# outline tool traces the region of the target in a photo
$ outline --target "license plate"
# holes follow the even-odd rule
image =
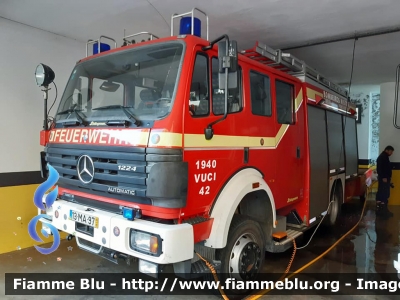
[[[69,219],[95,228],[99,228],[98,227],[99,220],[98,217],[95,217],[85,214],[71,210],[70,209],[70,214]]]

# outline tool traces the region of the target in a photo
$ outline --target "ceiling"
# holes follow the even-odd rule
[[[84,42],[90,39],[97,39],[100,35],[113,36],[121,46],[124,29],[130,34],[146,30],[161,37],[170,35],[171,14],[187,12],[196,7],[206,12],[209,16],[210,28],[210,39],[226,34],[237,40],[240,50],[252,47],[257,40],[275,48],[285,48],[321,40],[326,40],[367,31],[372,31],[400,26],[400,0],[251,0],[246,1],[236,0],[201,1],[195,0],[72,0],[67,1],[59,0],[0,0],[0,13],[1,17]],[[374,87],[383,82],[394,81],[396,67],[400,62],[400,32],[358,39],[356,43],[354,64],[353,85],[368,85]],[[351,68],[354,40],[345,41],[295,49],[289,51],[338,83],[347,84],[350,80]],[[85,56],[85,48],[81,54]]]

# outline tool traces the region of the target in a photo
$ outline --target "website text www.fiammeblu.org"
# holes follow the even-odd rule
[[[208,281],[202,280],[194,281],[175,278],[165,278],[157,280],[148,280],[133,278],[116,278],[113,276],[99,279],[88,276],[83,276],[79,278],[67,279],[49,279],[45,280],[41,279],[31,280],[21,277],[14,277],[12,280],[6,281],[6,294],[34,294],[38,295],[45,291],[55,294],[95,294],[102,293],[110,295],[127,294],[176,294],[203,293],[208,290],[223,290],[240,291],[275,290],[285,293],[285,291],[294,291],[305,294],[309,293],[326,294],[338,293],[341,289],[345,289],[351,287],[355,294],[362,294],[374,292],[378,294],[397,294],[400,290],[400,282],[396,280],[391,281],[371,280],[360,278],[353,280],[317,280],[303,280],[298,278],[279,280],[266,280],[244,281],[229,278],[224,281]]]
[[[205,288],[212,289],[217,289],[220,284],[221,289],[244,290],[267,290],[271,289],[284,290],[323,290],[335,293],[340,291],[340,287],[350,287],[352,286],[358,290],[378,290],[387,291],[393,293],[400,291],[400,282],[396,281],[386,281],[366,280],[361,278],[357,279],[356,286],[350,282],[341,282],[337,280],[333,281],[316,281],[310,282],[296,278],[292,279],[285,278],[284,280],[276,281],[238,281],[229,277],[224,283],[208,281],[198,282],[189,281],[187,282],[180,282],[180,288],[185,289],[201,289]]]

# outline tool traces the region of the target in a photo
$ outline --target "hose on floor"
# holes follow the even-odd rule
[[[296,239],[292,239],[293,243],[293,252],[290,260],[284,274],[285,274],[289,273],[290,269],[295,257],[297,249],[297,246],[295,240]]]
[[[374,181],[367,189],[366,195],[362,211],[360,215],[360,217],[357,223],[346,233],[331,246],[325,251],[317,257],[308,263],[304,265],[292,273],[288,276],[283,276],[282,280],[286,277],[287,279],[291,278],[297,274],[301,272],[322,258],[327,254],[334,248],[345,238],[352,232],[357,228],[362,219],[364,215],[365,210],[367,201],[372,187],[378,182]],[[255,295],[251,295],[243,299],[248,300],[255,300],[266,294],[272,290],[270,289],[266,290],[260,291]]]
[[[293,243],[293,252],[291,258],[285,271],[283,275],[279,281],[281,281],[286,278],[290,278],[294,276],[310,266],[322,258],[327,254],[335,247],[356,228],[357,228],[362,219],[364,215],[365,210],[368,197],[372,188],[377,182],[373,182],[367,189],[364,203],[363,208],[358,221],[352,228],[323,253],[308,263],[304,265],[298,269],[288,276],[286,276],[289,272],[295,257],[297,249],[295,239],[292,239]],[[206,265],[210,270],[213,275],[215,281],[218,282],[218,278],[217,273],[213,266],[205,259],[201,255],[196,252],[197,256],[203,261],[204,261]],[[251,295],[243,299],[250,300],[255,300],[266,294],[272,290],[270,289],[261,291],[255,295]],[[221,288],[220,283],[218,286],[220,294],[224,300],[229,300],[229,299]]]
[[[196,251],[197,256],[203,261],[210,270],[214,278],[215,282],[219,283],[218,282],[218,278],[217,273],[215,269],[211,263],[210,263],[199,254]],[[218,288],[220,293],[224,300],[229,300],[229,299],[226,295],[221,287],[220,283],[218,286]]]

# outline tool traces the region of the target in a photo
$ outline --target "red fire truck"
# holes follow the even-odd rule
[[[54,205],[46,210],[47,217],[42,219],[43,226],[51,224],[61,231],[75,237],[80,248],[115,261],[132,257],[139,259],[139,271],[155,276],[165,265],[172,265],[176,274],[202,273],[207,269],[196,253],[214,264],[225,277],[249,278],[258,273],[264,260],[265,252],[283,252],[292,247],[293,241],[323,220],[334,226],[344,199],[346,182],[358,176],[358,158],[355,107],[348,99],[347,91],[329,80],[300,60],[289,54],[258,42],[251,50],[237,51],[237,42],[224,35],[213,41],[209,40],[208,17],[200,10],[194,9],[188,13],[171,16],[172,30],[170,37],[161,38],[146,32],[125,36],[121,47],[112,39],[102,36],[97,40],[89,40],[86,49],[87,55],[76,64],[65,89],[56,115],[41,133],[42,157],[42,172],[46,177],[46,165],[50,164],[59,173],[58,196]],[[205,15],[206,33],[204,39],[201,30],[205,28],[194,14]],[[51,69],[42,65],[42,78],[50,78]],[[174,36],[175,19],[180,19],[180,33]],[[136,43],[133,39],[147,34],[146,40]],[[101,42],[108,39],[114,42],[114,46]]]

